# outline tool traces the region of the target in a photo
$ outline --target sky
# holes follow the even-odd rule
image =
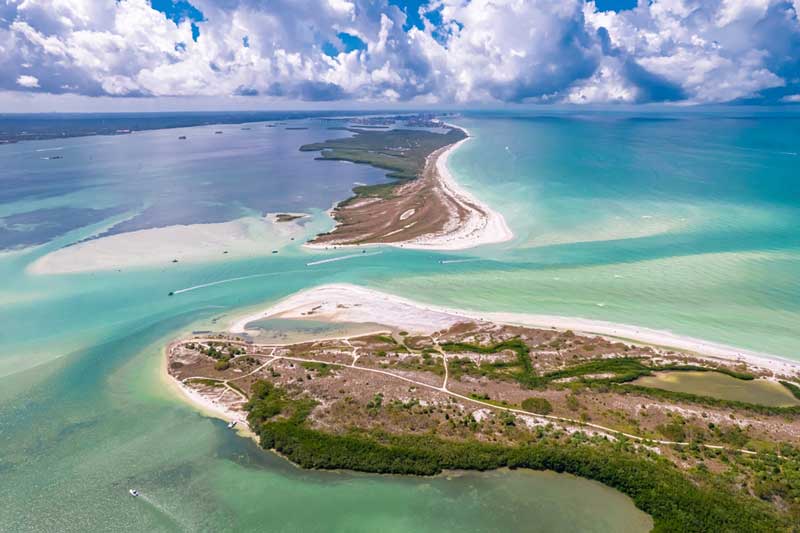
[[[495,0],[0,0],[0,112],[119,110],[404,107],[497,107],[523,105],[672,105],[731,104],[766,105],[800,103],[800,0]]]

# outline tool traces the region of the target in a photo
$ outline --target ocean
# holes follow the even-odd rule
[[[796,172],[800,149],[800,119],[787,113],[734,110],[707,112],[472,113],[453,120],[473,136],[449,158],[453,177],[505,217],[516,236],[510,243],[448,253],[385,248],[379,254],[308,265],[349,252],[305,250],[300,237],[331,227],[324,210],[347,196],[354,183],[380,183],[384,172],[361,165],[315,160],[315,154],[298,152],[299,145],[345,134],[316,117],[290,121],[293,131],[260,123],[154,130],[125,135],[46,140],[0,146],[0,322],[0,530],[223,531],[227,530],[328,531],[485,531],[503,529],[610,531],[646,531],[648,520],[621,494],[592,482],[548,473],[510,472],[456,474],[429,479],[302,471],[226,429],[223,422],[200,415],[164,382],[162,349],[169,340],[194,330],[221,328],[237,314],[256,309],[298,290],[329,282],[356,283],[439,305],[589,318],[659,329],[793,359],[800,359],[800,177]],[[204,224],[256,218],[268,212],[308,212],[295,241],[280,237],[255,253],[176,263],[158,258],[151,264],[63,274],[34,273],[31,265],[57,250],[79,250],[74,243],[120,237],[180,225],[190,232]],[[138,487],[144,497],[130,498],[129,487]]]

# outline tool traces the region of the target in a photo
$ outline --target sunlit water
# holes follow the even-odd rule
[[[737,118],[680,115],[678,120],[644,120],[620,115],[594,114],[570,119],[473,116],[459,120],[475,136],[449,160],[457,179],[506,216],[516,236],[513,242],[469,252],[439,253],[386,249],[381,254],[306,266],[347,252],[311,252],[292,244],[279,254],[245,259],[71,275],[39,276],[26,273],[28,264],[50,251],[108,229],[116,219],[128,221],[110,231],[225,220],[265,211],[320,211],[347,195],[354,182],[376,183],[383,173],[363,166],[314,161],[314,154],[296,152],[298,145],[337,134],[320,121],[308,121],[309,130],[224,126],[0,146],[0,208],[5,246],[40,245],[0,254],[0,377],[0,530],[203,530],[484,531],[500,529],[614,531],[647,529],[647,521],[622,495],[595,484],[563,476],[512,472],[423,479],[303,472],[185,405],[163,380],[161,347],[170,339],[192,330],[220,328],[243,309],[253,309],[303,288],[330,282],[358,283],[439,304],[593,318],[653,327],[799,359],[796,324],[800,323],[799,182],[795,170],[800,149],[798,122],[790,117]],[[63,147],[63,159],[45,161],[37,150]],[[130,498],[129,487],[139,487],[144,497]],[[199,287],[170,297],[169,291]]]

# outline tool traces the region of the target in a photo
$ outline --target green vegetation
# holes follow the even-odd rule
[[[609,359],[599,359],[586,362],[561,370],[549,373],[543,376],[543,381],[548,382],[560,379],[584,376],[594,374],[613,374],[613,377],[603,378],[593,378],[585,379],[582,381],[603,382],[625,382],[632,381],[644,375],[650,374],[653,369],[643,364],[639,359],[633,358],[613,358]]]
[[[794,397],[800,400],[800,387],[790,382],[780,380],[779,383],[786,388],[792,393]]]
[[[423,352],[421,357],[405,357],[402,361],[398,361],[394,366],[396,368],[415,371],[421,371],[430,372],[437,375],[442,376],[444,375],[444,367],[439,358],[435,358],[428,352]]]
[[[323,142],[304,145],[300,147],[300,151],[320,151],[319,160],[342,160],[360,164],[366,164],[389,171],[386,176],[399,181],[393,183],[354,187],[355,197],[374,197],[387,198],[392,196],[396,186],[404,181],[414,179],[420,175],[424,167],[427,156],[436,150],[465,138],[464,131],[452,128],[443,134],[422,130],[406,130],[400,129],[376,131],[368,131],[349,129],[355,136],[328,140]]]
[[[516,361],[512,363],[502,361],[483,364],[479,367],[473,362],[467,359],[453,358],[448,368],[455,379],[464,374],[475,375],[482,375],[496,379],[511,378],[530,388],[540,385],[540,380],[536,375],[531,362],[529,348],[521,339],[516,338],[486,346],[468,343],[443,343],[439,346],[446,352],[469,352],[485,354],[493,354],[507,350],[513,351],[516,355]],[[513,369],[511,373],[506,372],[505,369]]]
[[[449,441],[430,435],[394,435],[383,432],[356,430],[336,435],[312,429],[307,425],[307,417],[314,404],[306,399],[289,399],[284,392],[265,382],[258,382],[254,387],[254,396],[247,405],[249,423],[259,436],[262,447],[276,450],[304,468],[343,469],[380,473],[433,475],[445,470],[486,470],[504,467],[565,472],[601,482],[630,496],[638,507],[653,517],[655,531],[790,531],[792,526],[774,513],[766,503],[736,493],[715,481],[713,476],[702,477],[695,483],[669,462],[657,454],[636,448],[624,440],[614,443],[581,435],[561,438],[547,437],[514,447],[475,441]],[[763,496],[792,489],[781,484],[772,486],[766,478],[760,488]],[[502,422],[512,425],[513,418]]]
[[[312,409],[317,404],[312,400],[305,399],[297,400],[289,399],[285,391],[275,387],[269,381],[259,380],[252,386],[250,399],[244,408],[248,413],[248,422],[252,428],[262,427],[267,422],[279,416],[286,417],[287,421],[298,425],[303,423]]]
[[[493,354],[506,350],[512,350],[517,356],[516,363],[502,362],[486,363],[479,367],[470,360],[455,358],[451,360],[450,371],[457,377],[464,374],[485,376],[493,378],[512,377],[521,384],[529,388],[540,388],[555,380],[579,377],[595,374],[614,374],[606,378],[586,378],[581,381],[595,383],[628,382],[644,375],[649,375],[654,369],[643,364],[639,358],[616,358],[591,360],[560,370],[537,376],[532,366],[529,348],[519,337],[491,345],[485,346],[467,343],[442,343],[441,348],[448,352],[469,352],[485,354]],[[517,370],[511,374],[504,374],[501,369],[513,367]]]
[[[319,377],[325,377],[331,375],[333,368],[332,366],[325,363],[311,362],[300,362],[301,367],[307,370],[315,371]]]
[[[579,385],[606,389],[613,386],[615,392],[638,392],[652,397],[748,410],[766,414],[800,414],[800,406],[786,407],[775,407],[717,398],[635,385],[629,383],[659,371],[692,371],[715,372],[743,380],[754,380],[754,375],[725,368],[711,368],[694,365],[679,365],[675,364],[653,367],[645,365],[641,359],[628,357],[591,360],[539,376],[533,371],[527,345],[520,339],[512,339],[503,342],[485,346],[467,343],[442,343],[441,348],[449,352],[469,352],[487,354],[494,354],[506,349],[513,350],[517,356],[517,362],[495,362],[478,365],[466,358],[450,358],[448,368],[451,375],[455,380],[464,375],[481,376],[493,379],[503,379],[512,378],[528,388],[541,388],[556,380],[576,378]],[[780,383],[800,399],[800,387],[787,382]],[[609,374],[600,378],[591,376]],[[510,367],[514,372],[506,372]],[[624,388],[618,385],[625,384]]]
[[[222,387],[224,386],[223,382],[211,379],[201,378],[194,378],[187,381],[187,383],[195,384],[199,384],[212,387]]]
[[[548,400],[544,398],[534,397],[524,399],[521,405],[524,410],[534,413],[546,415],[552,413],[552,406]]]
[[[230,362],[232,358],[245,353],[245,350],[239,346],[227,342],[221,343],[217,343],[211,342],[207,348],[198,347],[199,351],[207,356],[216,360],[214,368],[218,371],[224,371],[230,368]],[[189,345],[194,348],[194,344]]]

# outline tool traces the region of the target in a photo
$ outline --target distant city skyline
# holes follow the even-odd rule
[[[499,107],[532,104],[564,105],[719,104],[777,105],[800,102],[800,0],[660,0],[546,1],[496,0],[280,0],[269,2],[248,0],[11,0],[0,7],[0,112],[209,110],[214,109]]]

